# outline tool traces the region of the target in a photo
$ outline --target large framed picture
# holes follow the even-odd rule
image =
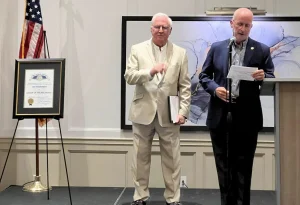
[[[191,88],[192,95],[190,113],[188,121],[185,125],[181,126],[181,130],[207,130],[205,125],[210,97],[198,83],[198,77],[207,53],[212,43],[228,39],[232,37],[232,30],[230,26],[231,17],[171,17],[173,22],[172,27],[172,32],[169,38],[170,41],[186,49],[188,57],[188,67],[192,85]],[[275,68],[275,74],[277,78],[300,77],[300,17],[255,17],[253,23],[250,35],[252,39],[262,42],[270,47],[271,55]],[[121,76],[121,129],[131,129],[131,123],[128,119],[128,115],[134,91],[134,86],[126,84],[124,77],[127,62],[130,51],[132,45],[151,39],[150,29],[152,16],[123,16],[122,21],[122,56],[121,65],[122,69]],[[261,96],[264,120],[264,127],[263,131],[274,131],[274,101],[273,96]]]
[[[61,58],[53,58],[51,59],[16,59],[15,64],[14,98],[13,105],[13,119],[32,118],[63,118],[64,104],[65,67],[65,59]]]

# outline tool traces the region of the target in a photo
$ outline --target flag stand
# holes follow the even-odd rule
[[[34,176],[34,181],[27,183],[23,186],[23,191],[30,192],[44,192],[50,190],[52,190],[52,187],[47,186],[43,185],[41,181],[41,177],[39,173],[39,141],[38,120],[36,117],[35,122],[35,136],[36,154],[36,173]],[[48,178],[48,143],[46,143],[47,147],[47,180]],[[47,136],[46,139],[47,141]],[[47,122],[46,123],[47,125]]]
[[[48,191],[48,200],[49,198],[49,190],[52,190],[52,187],[49,186],[49,182],[48,163],[48,145],[47,126],[47,119],[46,122],[46,144],[47,154],[46,152],[47,158],[47,186],[43,185],[41,181],[41,176],[39,172],[39,135],[38,118],[35,118],[35,135],[36,155],[36,173],[34,176],[34,180],[31,182],[26,183],[23,187],[23,191],[30,192],[43,192]],[[43,30],[44,50],[44,58],[50,58],[49,57],[49,51],[47,41],[46,32],[47,31]],[[48,53],[48,57],[47,57],[46,53],[47,55]]]

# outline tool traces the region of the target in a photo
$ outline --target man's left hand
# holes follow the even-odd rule
[[[176,122],[176,124],[184,124],[186,122],[186,118],[182,115],[179,114],[177,117]]]
[[[260,69],[260,70],[255,71],[252,75],[252,77],[256,80],[260,81],[264,80],[265,76],[265,75],[264,71]]]

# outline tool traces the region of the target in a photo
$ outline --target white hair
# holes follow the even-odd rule
[[[169,25],[170,25],[171,28],[172,26],[172,20],[171,19],[167,14],[163,13],[158,13],[153,16],[151,21],[152,23],[153,24],[156,18],[161,16],[166,17],[167,17]]]

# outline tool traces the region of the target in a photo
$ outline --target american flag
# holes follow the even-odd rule
[[[21,41],[19,53],[19,58],[23,59],[24,58],[32,59],[33,58],[44,58],[46,57],[44,51],[44,43],[43,22],[40,3],[40,0],[26,0],[25,11],[25,16],[24,21]],[[45,125],[46,123],[46,119],[44,118],[40,118],[39,117],[38,122],[41,127]],[[48,121],[50,120],[49,118]]]
[[[25,16],[22,34],[22,36],[19,54],[19,58],[45,58],[44,51],[44,45],[43,26],[43,22],[40,4],[40,0],[26,0],[25,11]]]

